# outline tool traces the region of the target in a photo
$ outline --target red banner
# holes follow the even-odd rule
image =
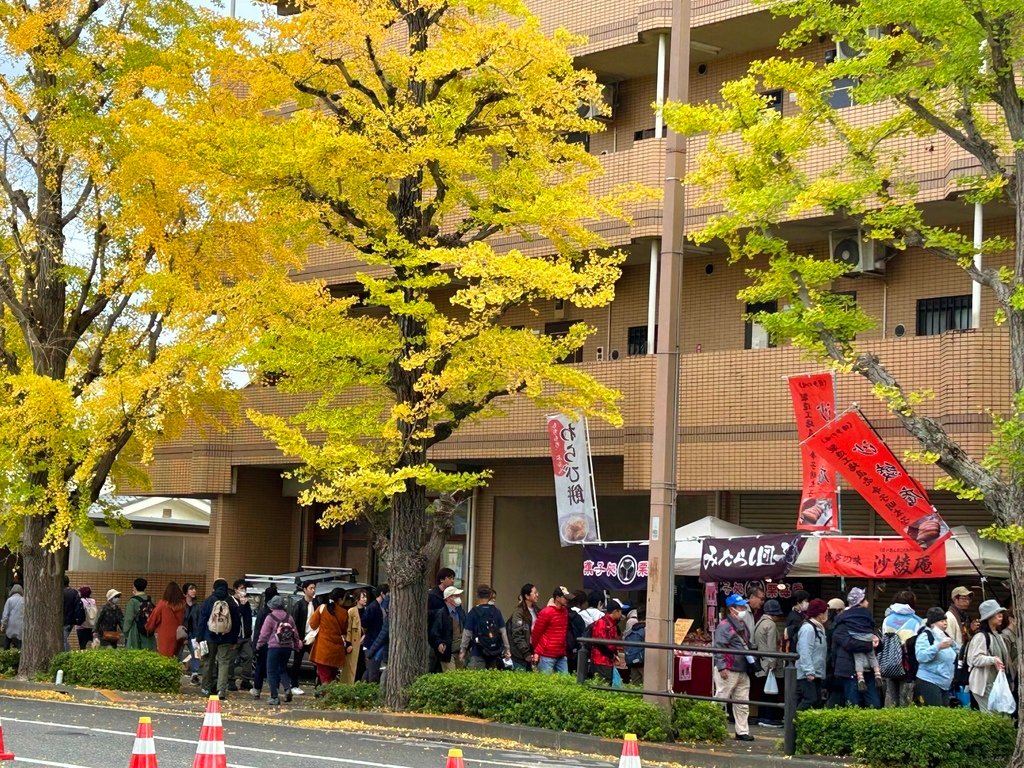
[[[940,543],[925,552],[918,546],[901,539],[842,539],[822,538],[819,542],[819,567],[821,574],[872,579],[946,578],[947,573],[945,543]]]
[[[801,445],[803,484],[796,528],[800,530],[820,531],[837,529],[837,487],[834,473],[821,459],[814,449],[803,442],[812,434],[833,419],[835,414],[834,377],[831,372],[790,376],[788,382],[796,416],[797,430]]]
[[[852,410],[817,432],[806,441],[825,461],[848,481],[895,531],[920,549],[928,549],[949,537],[950,531],[944,520],[930,503],[924,490],[908,473],[889,448],[858,411]]]

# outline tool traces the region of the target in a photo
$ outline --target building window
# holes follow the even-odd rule
[[[556,339],[566,336],[573,324],[572,320],[559,322],[546,323],[544,331],[545,335]],[[576,350],[557,362],[561,364],[581,363],[583,360],[583,348]]]
[[[639,130],[634,132],[634,141],[638,141],[655,138],[656,130],[653,126],[647,129]],[[667,137],[667,126],[663,125],[662,130],[662,138]]]
[[[747,319],[745,326],[745,349],[762,349],[776,346],[769,337],[767,330],[760,323]],[[746,305],[746,315],[751,315],[762,312],[773,313],[777,311],[777,302],[772,301]]]
[[[937,335],[950,330],[965,330],[971,328],[971,315],[972,303],[970,295],[953,296],[922,299],[917,301],[917,336]]]
[[[648,350],[647,340],[648,334],[648,325],[641,326],[628,327],[627,344],[627,356],[640,356],[649,354],[652,350]],[[654,337],[656,348],[657,332],[657,327],[656,325]]]
[[[766,106],[766,109],[777,111],[781,115],[783,112],[783,89],[773,89],[762,92],[760,95],[766,98],[768,102]]]
[[[857,79],[844,77],[832,80],[832,92],[829,98],[829,105],[835,109],[839,109],[849,107],[853,105],[853,101],[851,93],[852,89],[857,85]]]

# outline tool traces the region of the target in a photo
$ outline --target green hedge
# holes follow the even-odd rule
[[[593,690],[579,685],[570,676],[510,673],[502,671],[464,671],[421,676],[410,687],[410,709],[427,713],[467,715],[499,722],[574,732],[621,739],[625,733],[634,733],[644,741],[664,741],[668,739],[670,724],[667,713],[636,696]]]
[[[333,682],[320,688],[321,696],[316,703],[317,708],[355,710],[373,709],[381,706],[380,689],[379,685],[375,683],[357,682],[353,684],[345,684],[338,682]]]
[[[1010,718],[957,708],[910,707],[880,710],[847,708],[806,711],[798,714],[796,721],[797,754],[849,756],[877,768],[1004,768],[1014,749],[1015,731]]]
[[[20,662],[20,651],[15,648],[4,650],[0,650],[0,677],[12,677],[16,675]]]
[[[64,671],[64,682],[68,684],[125,691],[138,691],[178,693],[181,685],[181,666],[176,660],[164,657],[152,651],[98,649],[84,651],[60,653],[53,658],[50,667],[51,681],[59,668]]]
[[[720,704],[705,701],[681,699],[677,699],[673,701],[672,714],[672,725],[675,741],[695,743],[719,743],[724,741],[728,733],[726,711]]]

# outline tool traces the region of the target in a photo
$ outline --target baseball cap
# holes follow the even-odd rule
[[[444,600],[455,595],[459,595],[463,594],[463,590],[456,588],[458,587],[450,586],[444,589],[443,594]]]
[[[747,606],[748,604],[747,600],[740,595],[736,594],[730,594],[725,601],[725,605],[728,607]]]
[[[828,609],[840,611],[845,609],[846,605],[841,598],[833,598],[828,601],[827,605]]]
[[[958,586],[952,590],[951,597],[955,599],[962,596],[973,596],[973,594],[969,588],[962,586]]]
[[[623,604],[618,600],[613,598],[608,600],[604,609],[607,614],[616,610],[623,610],[624,608]]]
[[[553,591],[552,596],[553,598],[562,597],[568,599],[572,597],[572,593],[564,586],[557,586]]]

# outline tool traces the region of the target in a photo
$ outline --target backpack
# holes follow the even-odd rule
[[[960,649],[954,674],[953,689],[955,689],[968,686],[971,667],[968,663],[967,658],[967,650],[970,644],[970,640],[964,642]],[[986,654],[991,656],[991,643],[989,634],[985,633]]]
[[[636,666],[644,664],[644,647],[625,646],[625,661],[628,666]],[[641,623],[634,626],[623,639],[624,640],[644,642],[646,637],[645,624]]]
[[[503,654],[504,647],[499,620],[495,618],[497,610],[491,606],[479,606],[472,611],[476,614],[475,622],[476,630],[474,642],[481,655],[486,658],[497,658]]]
[[[131,598],[140,603],[139,607],[134,619],[136,629],[141,636],[151,636],[153,633],[146,630],[146,625],[155,607],[151,600],[147,597],[143,599],[136,597]]]
[[[211,613],[207,623],[207,630],[213,634],[224,635],[230,633],[232,626],[232,622],[229,606],[227,600],[216,600],[212,606]]]
[[[885,634],[883,643],[877,654],[879,667],[882,677],[886,679],[899,680],[907,676],[908,672],[906,664],[906,658],[907,650],[904,642],[900,640],[898,633],[893,632]]]
[[[567,657],[575,661],[579,645],[578,638],[586,635],[587,626],[584,619],[577,611],[570,609],[568,612],[568,619],[566,635],[566,643]]]
[[[926,635],[930,644],[934,644],[935,640],[934,634],[928,629],[922,628],[917,634],[907,640],[905,644],[907,677],[915,678],[919,667],[919,663],[916,656],[916,645],[918,637],[922,634]]]
[[[83,626],[87,617],[83,601],[81,597],[77,597],[74,610],[74,624],[77,626]]]
[[[280,621],[275,629],[275,637],[277,642],[281,647],[292,648],[295,646],[295,641],[297,634],[295,626],[287,616]]]
[[[84,628],[94,628],[99,614],[99,610],[95,604],[85,607],[85,618],[81,625]]]

